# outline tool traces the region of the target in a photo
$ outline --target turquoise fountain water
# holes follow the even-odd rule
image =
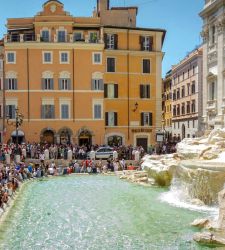
[[[208,249],[205,247],[199,246],[191,240],[196,229],[191,228],[189,225],[195,218],[208,216],[201,212],[191,211],[186,209],[174,207],[160,201],[159,197],[165,190],[158,188],[147,188],[131,184],[120,180],[116,177],[94,176],[70,176],[50,179],[43,181],[36,181],[29,184],[23,192],[23,196],[12,210],[8,220],[4,225],[4,231],[1,230],[0,243],[0,249],[11,250],[44,249],[48,250],[81,249],[99,250],[104,249],[118,249],[136,250],[140,249],[161,250],[175,250]]]

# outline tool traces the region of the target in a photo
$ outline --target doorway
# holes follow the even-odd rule
[[[183,123],[182,128],[182,138],[183,140],[186,136],[185,135],[185,125]]]
[[[51,130],[46,130],[43,134],[42,142],[44,143],[53,144],[54,144],[54,132]]]
[[[142,146],[145,151],[146,153],[147,151],[148,143],[148,139],[146,138],[136,138],[136,146]]]

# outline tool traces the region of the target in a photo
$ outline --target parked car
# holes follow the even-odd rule
[[[102,147],[98,148],[95,152],[95,159],[105,159],[112,158],[113,156],[113,148],[109,147]],[[90,158],[90,152],[87,153],[87,158]]]

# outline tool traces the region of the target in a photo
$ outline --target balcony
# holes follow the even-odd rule
[[[7,43],[13,43],[17,42],[19,43],[28,42],[32,42],[51,43],[91,43],[95,44],[100,43],[104,43],[103,38],[104,37],[99,38],[99,37],[92,38],[88,35],[85,36],[84,39],[75,40],[73,34],[68,35],[59,39],[56,34],[50,38],[42,38],[40,34],[34,35],[36,34],[9,34],[4,36],[4,42]]]

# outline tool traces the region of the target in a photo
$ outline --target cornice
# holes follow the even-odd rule
[[[96,43],[97,44],[93,43],[48,43],[38,42],[30,43],[27,42],[23,43],[5,43],[5,50],[10,49],[33,49],[61,49],[59,50],[65,49],[63,50],[70,49],[77,49],[96,50],[104,50],[104,44]]]

